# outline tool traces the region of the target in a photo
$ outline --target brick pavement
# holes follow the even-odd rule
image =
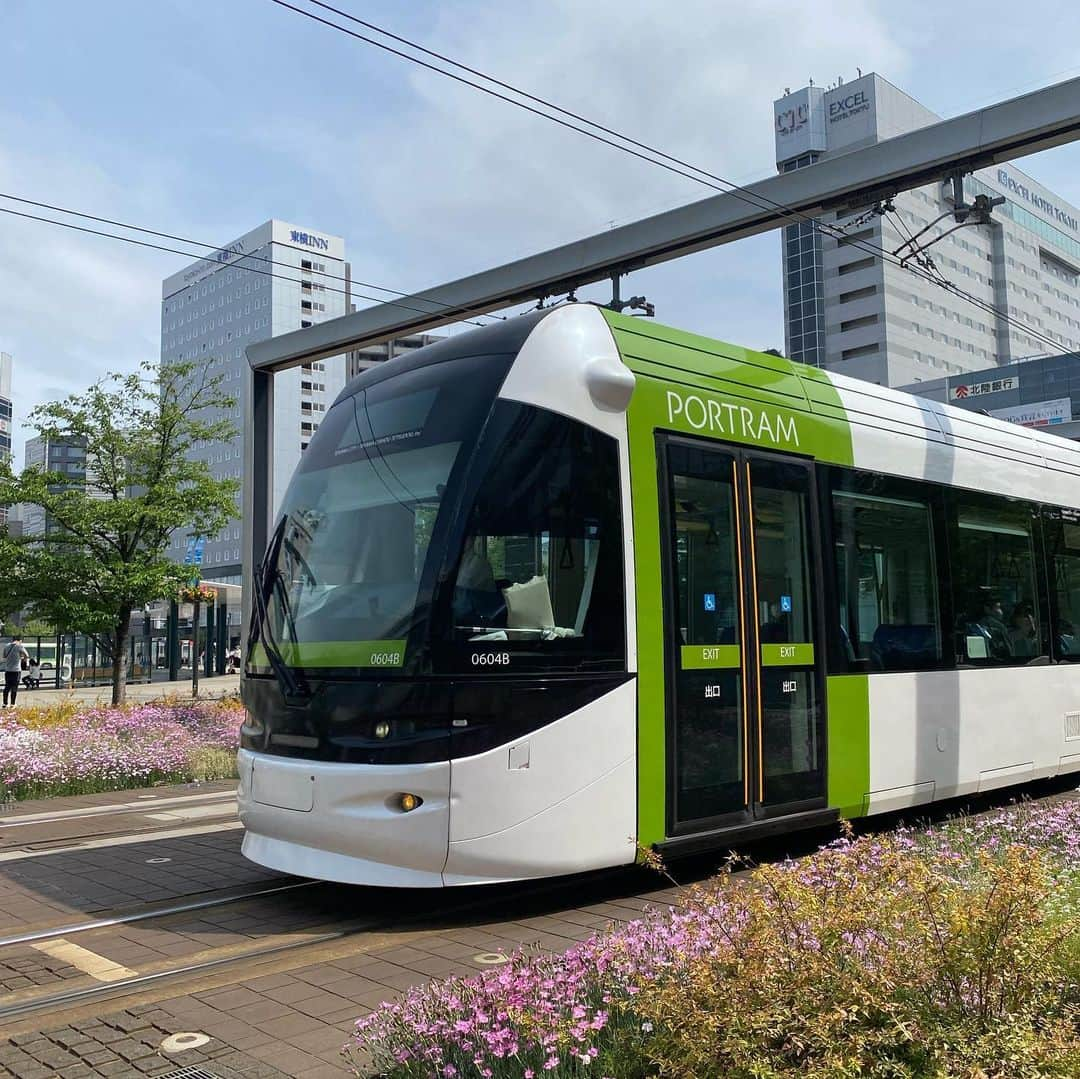
[[[163,1074],[171,1066],[204,1065],[221,1075],[272,1079],[281,1074],[307,1079],[331,1079],[352,1074],[341,1052],[357,1018],[413,986],[454,975],[468,976],[490,968],[479,959],[492,953],[509,954],[522,945],[560,952],[616,921],[624,921],[639,914],[648,905],[669,904],[676,890],[662,889],[561,911],[557,897],[546,905],[553,909],[518,919],[494,920],[400,934],[408,940],[383,942],[370,949],[362,938],[340,949],[345,953],[313,964],[296,957],[271,973],[257,973],[178,996],[159,989],[151,1002],[91,1019],[69,1019],[66,1025],[14,1036],[7,1047],[0,1041],[0,1065],[7,1066],[18,1079],[94,1075],[128,1077]],[[210,1035],[212,1041],[202,1049],[175,1054],[170,1065],[158,1048],[167,1034],[192,1030]],[[641,882],[641,876],[627,875],[622,884]]]
[[[326,1079],[351,1075],[341,1052],[357,1018],[410,987],[435,978],[473,974],[490,967],[478,957],[529,946],[562,951],[614,921],[634,917],[648,902],[669,902],[671,890],[638,894],[642,884],[656,879],[631,873],[618,876],[616,882],[584,878],[567,892],[524,889],[474,892],[486,908],[486,896],[502,894],[485,917],[433,913],[427,926],[401,925],[327,944],[314,953],[303,950],[192,976],[183,989],[152,983],[135,1003],[70,1005],[62,1014],[13,1024],[10,1038],[0,1031],[0,1069],[19,1079],[158,1076],[182,1067],[200,1065],[225,1079],[277,1079],[281,1076]],[[94,851],[89,855],[62,854],[0,865],[0,909],[4,909],[3,883],[47,895],[65,876],[77,880],[65,909],[87,912],[103,903],[125,904],[138,900],[138,882],[147,882],[147,853],[166,849],[175,860],[167,865],[171,894],[189,893],[257,870],[239,856],[240,833],[233,831]],[[283,896],[257,919],[228,907],[153,922],[137,933],[135,925],[80,935],[78,941],[142,973],[159,958],[190,952],[193,942],[216,948],[237,938],[252,941],[267,934],[286,932],[316,916],[340,923],[348,912],[383,909],[392,901],[394,911],[424,910],[429,893],[415,893],[412,903],[398,893],[315,884]],[[203,1032],[212,1039],[206,1046],[168,1055],[159,1046],[168,1035],[186,1031]],[[332,901],[322,897],[307,911],[301,897],[334,888]],[[50,988],[67,988],[67,978],[55,980]],[[460,893],[439,894],[451,904]],[[14,867],[20,867],[17,883],[10,878]]]
[[[18,1079],[158,1076],[182,1067],[200,1065],[225,1079],[340,1079],[351,1074],[341,1051],[357,1018],[412,986],[457,974],[468,975],[490,968],[480,958],[490,953],[507,954],[524,945],[560,952],[612,924],[637,917],[647,905],[666,906],[676,900],[680,888],[653,888],[656,878],[629,872],[571,881],[563,889],[525,888],[484,891],[496,897],[486,914],[437,913],[426,927],[402,925],[197,976],[181,985],[156,984],[143,993],[140,1002],[125,1006],[83,1005],[50,1019],[26,1020],[6,1038],[0,1032],[0,1066]],[[237,873],[239,832],[188,838],[196,864],[211,846],[217,863],[213,878],[224,872]],[[261,926],[225,907],[212,915],[219,929],[252,936],[272,927],[281,932],[299,913],[289,901]],[[183,1031],[203,1032],[211,1038],[206,1046],[168,1055],[159,1048],[166,1036]],[[374,890],[337,888],[344,908],[374,903]],[[197,934],[204,917],[153,931]],[[185,875],[177,889],[207,883]],[[455,893],[440,893],[438,898],[452,904]],[[693,876],[705,876],[708,866],[699,866]],[[146,957],[131,951],[134,966]],[[814,843],[806,836],[804,850]]]
[[[22,1079],[87,1079],[97,1076],[124,1079],[146,1076],[161,1076],[179,1068],[197,1065],[211,1069],[223,1079],[285,1079],[290,1073],[235,1049],[218,1038],[201,1047],[173,1054],[162,1051],[161,1044],[173,1031],[173,1015],[151,1005],[138,1005],[129,1009],[73,1026],[58,1027],[47,1032],[16,1035],[6,1042],[0,1042],[0,1073]]]
[[[81,972],[62,960],[29,948],[5,951],[0,960],[0,996],[35,986],[55,985],[60,982],[81,977]]]
[[[239,856],[241,831],[235,829],[144,840],[121,845],[55,853],[0,862],[0,936],[69,920],[84,920],[84,916],[187,897],[218,889],[264,885],[284,880],[282,875],[255,865]]]

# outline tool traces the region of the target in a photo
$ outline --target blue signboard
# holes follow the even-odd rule
[[[203,561],[203,556],[205,544],[205,537],[200,536],[198,537],[190,536],[187,541],[184,564],[189,565],[201,566]]]
[[[782,595],[780,598],[780,609],[782,613],[790,613],[792,610],[792,597],[789,595]]]
[[[704,593],[704,610],[708,612],[716,612],[716,593]]]

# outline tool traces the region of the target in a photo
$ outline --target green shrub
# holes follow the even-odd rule
[[[1062,910],[1050,860],[1030,848],[1015,845],[981,856],[960,873],[947,855],[929,856],[900,841],[880,840],[842,850],[826,850],[803,865],[763,866],[754,873],[750,887],[729,881],[695,892],[688,903],[705,911],[722,902],[730,929],[718,947],[688,958],[643,988],[630,1007],[650,1035],[641,1045],[659,1076],[736,1079],[876,1077],[896,1079],[1080,1076],[1080,998],[1075,977],[1078,957],[1076,908]]]

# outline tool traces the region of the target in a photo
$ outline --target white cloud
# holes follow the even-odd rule
[[[3,298],[0,326],[0,347],[14,356],[13,388],[14,408],[13,451],[19,463],[26,432],[22,425],[31,409],[39,403],[82,390],[110,370],[129,370],[145,359],[156,359],[159,351],[157,302],[160,295],[160,278],[155,273],[153,260],[106,240],[94,240],[58,228],[6,216],[0,232],[0,294]]]
[[[660,18],[655,5],[561,0],[556,4],[517,6],[476,2],[444,9],[440,23],[425,37],[446,53],[658,147],[726,177],[768,174],[772,159],[771,99],[786,84],[801,85],[809,74],[852,69],[854,60],[902,74],[908,58],[889,38],[887,21],[871,7],[853,10],[839,24],[823,21],[817,7],[791,3],[724,5],[695,0]],[[405,114],[386,119],[363,142],[380,146],[375,168],[369,155],[355,155],[350,177],[355,200],[379,213],[407,258],[426,259],[434,276],[474,269],[551,246],[670,205],[706,197],[708,189],[424,71],[408,67],[402,73],[418,95]]]

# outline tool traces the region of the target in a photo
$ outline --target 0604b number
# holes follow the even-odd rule
[[[400,652],[380,652],[370,654],[370,666],[400,666],[402,661],[402,656]]]
[[[471,654],[471,662],[473,666],[509,665],[510,661],[510,653],[506,652],[482,652]]]

